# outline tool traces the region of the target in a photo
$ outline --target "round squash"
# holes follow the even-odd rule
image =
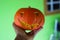
[[[27,30],[35,30],[43,27],[44,21],[44,16],[40,10],[33,8],[29,8],[31,7],[27,8],[22,8],[17,11],[14,17],[14,23],[21,28]]]

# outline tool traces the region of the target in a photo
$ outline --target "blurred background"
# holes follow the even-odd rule
[[[42,30],[39,31],[36,35],[34,39],[35,40],[60,40],[59,38],[60,38],[59,34],[60,36],[60,31],[59,33],[60,29],[59,30],[60,26],[60,22],[59,24],[60,20],[60,14],[57,13],[52,15],[48,15],[46,16],[44,12],[44,0],[0,0],[0,40],[14,40],[14,39],[16,36],[16,34],[12,25],[12,24],[14,21],[14,16],[18,9],[23,8],[28,8],[30,6],[33,8],[37,8],[38,9],[44,14],[45,18],[45,22]]]

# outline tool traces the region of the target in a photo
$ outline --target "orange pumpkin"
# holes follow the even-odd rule
[[[19,27],[24,29],[27,30],[33,30],[38,29],[42,27],[43,27],[44,21],[44,15],[41,13],[42,12],[37,9],[33,8],[22,8],[20,9],[16,12],[16,13],[14,17],[14,23],[19,26]]]

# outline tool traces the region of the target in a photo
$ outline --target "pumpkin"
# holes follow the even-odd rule
[[[26,30],[35,30],[43,27],[44,21],[44,16],[41,11],[37,10],[39,9],[28,7],[30,8],[22,8],[17,11],[14,17],[14,23],[19,27]]]

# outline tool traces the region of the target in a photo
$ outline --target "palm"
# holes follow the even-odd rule
[[[28,33],[26,33],[24,29],[20,28],[14,23],[13,22],[13,26],[15,30],[17,35],[15,39],[16,40],[33,40],[34,36],[39,29],[38,30],[34,30]]]

